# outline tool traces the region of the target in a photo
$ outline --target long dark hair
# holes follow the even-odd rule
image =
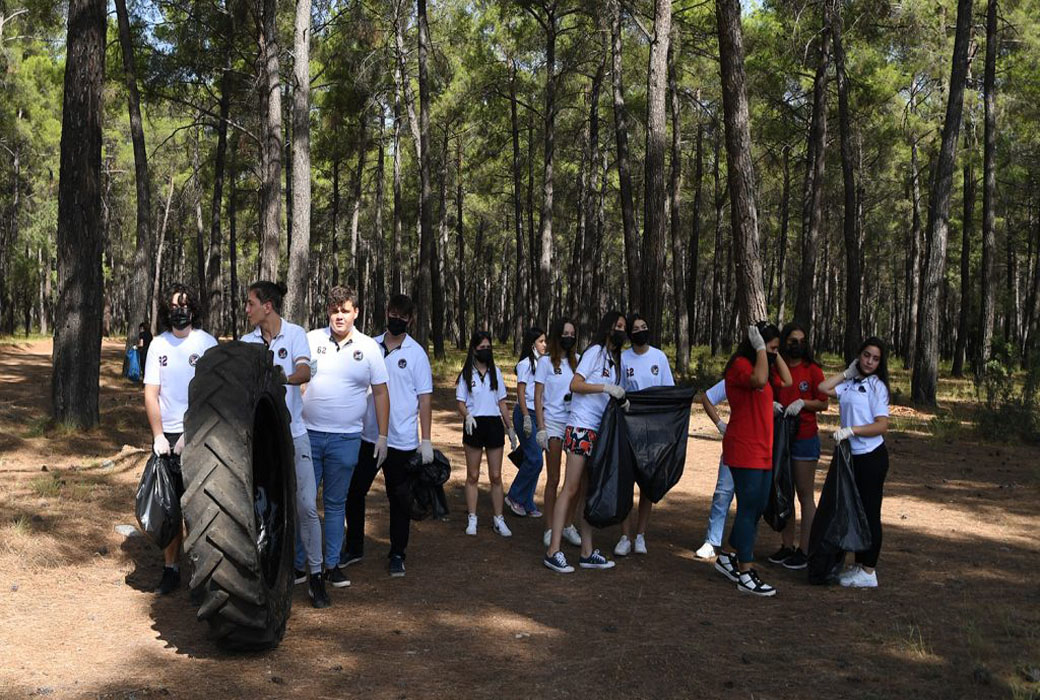
[[[536,367],[536,360],[533,350],[533,346],[540,336],[545,335],[544,331],[538,326],[534,326],[525,331],[523,336],[521,350],[517,361],[521,363],[524,359],[528,360],[532,373]]]
[[[472,382],[475,349],[479,345],[486,339],[493,347],[493,340],[491,334],[486,331],[475,331],[471,337],[468,348],[467,356],[460,374],[467,384],[467,388],[471,386]],[[497,372],[493,358],[488,364],[488,370],[490,377],[490,387],[493,391],[497,391],[498,387],[497,376]]]
[[[578,362],[575,350],[573,346],[569,351],[565,351],[562,347],[561,342],[562,335],[567,324],[574,326],[577,332],[577,326],[569,319],[564,317],[556,319],[552,324],[548,336],[548,352],[550,360],[554,369],[558,369],[565,355],[572,371],[576,370]]]
[[[887,366],[888,350],[884,341],[877,336],[872,336],[865,339],[862,343],[857,352],[857,367],[858,365],[858,357],[867,347],[871,346],[878,347],[880,358],[877,368],[873,374],[868,376],[877,376],[885,386],[886,390],[890,390],[889,381],[889,375]]]
[[[187,304],[191,317],[191,324],[194,329],[199,320],[200,312],[200,307],[199,300],[193,289],[186,285],[181,283],[173,283],[166,289],[165,296],[160,304],[158,304],[158,324],[160,329],[164,328],[168,330],[173,329],[169,319],[170,307],[170,299],[176,295],[184,295],[187,300]]]
[[[723,374],[727,373],[733,364],[738,358],[742,357],[746,359],[754,366],[757,358],[757,352],[752,346],[750,341],[745,335],[728,361]],[[764,342],[768,343],[772,340],[780,337],[780,331],[776,325],[765,321],[760,321],[755,324],[759,331]]]
[[[784,325],[780,333],[780,346],[779,350],[786,362],[789,357],[786,352],[788,338],[794,331],[798,331],[802,332],[804,336],[803,347],[803,354],[799,359],[808,364],[815,364],[819,366],[814,357],[807,330],[800,322],[793,321]]]
[[[599,345],[604,353],[608,352],[607,346],[607,342],[611,335],[617,322],[618,318],[624,318],[624,315],[616,309],[606,312],[602,318],[585,351],[587,353],[591,347]],[[615,347],[611,355],[620,373],[620,365],[621,349]]]

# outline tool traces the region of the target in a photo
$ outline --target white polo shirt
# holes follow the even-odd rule
[[[613,358],[602,345],[593,345],[586,350],[575,373],[582,375],[588,384],[621,384],[621,372]],[[575,392],[572,397],[570,414],[567,422],[569,426],[598,430],[605,409],[610,399],[609,395],[605,393],[584,394]]]
[[[873,424],[877,417],[889,416],[889,393],[883,382],[875,374],[861,380],[846,380],[836,386],[835,391],[839,401],[841,427],[851,427]],[[883,435],[869,437],[852,436],[849,440],[852,453],[858,455],[869,453],[884,443]]]
[[[709,402],[714,406],[716,406],[723,402],[727,401],[727,398],[725,384],[725,380],[723,379],[706,391],[705,395]]]
[[[524,397],[527,408],[533,412],[535,408],[534,398],[536,362],[534,368],[532,368],[532,361],[526,358],[519,361],[516,365],[515,369],[517,377],[517,383],[525,383],[525,392]]]
[[[667,357],[661,350],[650,345],[644,353],[640,354],[631,348],[624,350],[621,357],[624,378],[623,385],[626,391],[634,392],[654,386],[674,386],[674,380]]]
[[[392,448],[404,451],[415,450],[419,444],[419,396],[433,393],[432,370],[425,349],[409,335],[405,335],[402,345],[389,352],[384,344],[385,334],[375,338],[387,374],[390,399],[390,413],[387,445]],[[378,438],[378,426],[374,398],[370,393],[368,400],[362,435],[363,440],[374,444]]]
[[[268,347],[273,354],[275,364],[282,367],[287,377],[293,373],[297,364],[308,364],[310,360],[310,351],[304,328],[282,319],[278,335],[272,339]],[[285,385],[285,401],[291,420],[291,433],[294,438],[306,435],[306,428],[302,416],[301,391],[299,385]],[[260,327],[258,325],[253,331],[242,336],[241,341],[261,344],[265,344]]]
[[[387,374],[381,350],[375,341],[355,328],[347,339],[340,343],[335,342],[329,326],[306,333],[311,357],[317,361],[317,369],[303,393],[302,416],[308,430],[341,434],[361,433],[372,385],[387,384]]]
[[[178,338],[169,330],[156,337],[150,346],[145,365],[144,384],[159,386],[159,405],[163,431],[167,433],[183,433],[183,418],[188,406],[188,387],[195,374],[195,367],[198,360],[208,349],[219,344],[214,337],[201,329],[192,329],[186,337]]]
[[[547,354],[539,359],[535,373],[534,382],[543,385],[543,417],[546,424],[566,425],[570,413],[571,399],[570,385],[574,372],[566,356],[562,357],[558,368],[553,367],[551,359]]]
[[[464,378],[460,373],[457,383],[456,400],[466,404],[469,414],[475,417],[486,416],[500,416],[499,401],[506,399],[506,387],[501,371],[496,367],[492,370],[496,373],[497,383],[497,390],[492,390],[490,381],[491,375],[490,371],[482,375],[474,368],[470,385],[466,385]]]

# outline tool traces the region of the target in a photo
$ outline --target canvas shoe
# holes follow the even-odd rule
[[[632,549],[632,544],[626,535],[622,535],[614,549],[614,554],[617,556],[626,556],[630,554]]]
[[[504,516],[493,516],[493,530],[495,532],[503,537],[511,537],[512,533],[506,524]]]
[[[574,572],[574,567],[569,565],[562,551],[557,551],[552,556],[546,555],[543,559],[543,564],[548,568],[559,573],[570,573]]]
[[[405,569],[404,558],[399,555],[392,555],[389,560],[389,573],[390,577],[405,577]]]
[[[695,553],[695,557],[699,559],[709,559],[715,556],[716,552],[714,545],[706,541],[701,546]]]
[[[356,554],[345,549],[341,554],[340,561],[338,565],[339,567],[344,569],[354,564],[360,563],[363,558],[363,554]]]
[[[754,569],[750,569],[746,571],[739,572],[739,578],[737,582],[737,587],[738,591],[764,597],[768,597],[775,596],[776,592],[775,588],[761,581]]]
[[[853,588],[874,588],[878,587],[878,582],[876,572],[867,573],[862,567],[857,567],[853,573],[846,577],[842,577],[839,581],[841,586]]]
[[[570,544],[574,546],[581,546],[581,538],[580,534],[575,526],[572,524],[565,527],[562,533],[562,538]]]
[[[467,526],[465,530],[465,535],[475,536],[477,532],[477,515],[472,513],[468,515]]]
[[[587,557],[581,557],[579,560],[579,567],[589,569],[607,569],[615,567],[615,562],[607,559],[596,549]]]
[[[327,570],[325,574],[325,581],[335,588],[342,588],[350,586],[350,581],[341,568],[337,566]]]
[[[645,538],[643,534],[637,534],[634,543],[633,550],[636,554],[645,555],[647,554],[647,549],[645,541]]]

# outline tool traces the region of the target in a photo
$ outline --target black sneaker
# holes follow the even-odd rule
[[[315,608],[325,608],[330,606],[330,600],[325,587],[323,577],[321,573],[310,574],[309,581],[308,594],[312,600],[312,606]]]
[[[296,569],[294,572],[294,584],[302,584],[308,581],[309,577],[306,571]]]
[[[574,567],[569,565],[562,551],[557,551],[551,556],[547,555],[542,559],[545,566],[558,573],[570,573],[574,572]]]
[[[785,546],[781,546],[779,550],[770,556],[768,557],[768,561],[773,564],[782,564],[795,553],[795,549]]]
[[[795,570],[799,570],[807,568],[807,557],[800,548],[795,550],[793,554],[783,561],[783,566],[788,569]]]
[[[739,577],[737,567],[736,555],[729,553],[720,551],[717,556],[714,566],[716,570],[726,577],[730,581],[735,583],[739,581]]]
[[[350,581],[339,567],[335,567],[325,572],[325,580],[331,585],[336,588],[341,588],[350,586]]]
[[[740,572],[737,587],[738,591],[764,597],[770,597],[776,594],[775,588],[761,581],[754,569]]]
[[[389,575],[392,577],[405,577],[405,569],[404,558],[398,555],[390,556],[389,565]]]
[[[579,567],[588,569],[609,569],[615,567],[615,561],[606,559],[597,548],[587,557],[579,557]]]
[[[155,591],[161,595],[167,595],[172,593],[178,589],[180,584],[180,571],[164,565],[161,579]]]
[[[363,558],[363,554],[356,554],[347,550],[341,551],[340,561],[338,565],[339,568],[345,568],[353,564],[359,563]]]

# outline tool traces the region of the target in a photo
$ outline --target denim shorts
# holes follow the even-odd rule
[[[812,437],[793,441],[791,448],[791,459],[795,461],[814,461],[819,459],[821,454],[821,443],[818,433]]]

